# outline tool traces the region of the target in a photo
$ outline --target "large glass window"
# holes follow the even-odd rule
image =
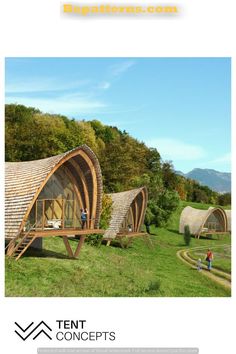
[[[223,219],[220,213],[216,211],[214,211],[208,218],[204,226],[210,230],[219,231],[217,232],[223,231],[224,220]]]
[[[39,195],[31,211],[27,224],[27,228],[32,227],[38,229],[45,229],[76,228],[81,227],[81,206],[77,194],[78,190],[71,178],[70,173],[65,166],[61,166],[50,178]]]

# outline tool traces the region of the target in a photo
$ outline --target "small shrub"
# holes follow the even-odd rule
[[[160,287],[161,283],[160,285],[160,280],[156,280],[154,281],[150,281],[150,283],[148,285],[147,290],[146,288],[145,292],[154,292],[159,291]]]
[[[188,245],[189,247],[191,240],[191,235],[189,225],[185,225],[184,228],[184,241],[187,247]]]
[[[102,229],[106,229],[109,227],[109,223],[111,218],[112,208],[112,201],[111,197],[105,194],[103,194],[102,203],[102,209],[100,221],[100,228]]]
[[[103,236],[102,234],[91,234],[89,235],[88,235],[86,239],[87,243],[93,246],[97,246],[97,247],[101,245],[101,243]]]

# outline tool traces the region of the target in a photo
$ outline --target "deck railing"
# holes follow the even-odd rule
[[[37,225],[37,230],[58,229],[65,229],[70,228],[83,229],[83,222],[81,218],[81,210],[76,200],[60,199],[38,199],[36,202],[35,214],[35,218]],[[87,229],[93,228],[96,223],[99,220],[95,218],[90,218],[88,214],[88,217],[85,223]]]

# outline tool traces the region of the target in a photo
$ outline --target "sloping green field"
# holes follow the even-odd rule
[[[44,241],[44,250],[40,253],[28,253],[17,262],[13,259],[6,258],[6,275],[5,290],[6,296],[45,296],[74,297],[94,296],[98,297],[105,296],[109,297],[113,296],[160,297],[164,296],[173,297],[182,296],[186,297],[203,296],[230,296],[230,291],[224,288],[183,263],[176,256],[177,251],[185,248],[183,241],[183,236],[178,234],[178,225],[180,212],[184,206],[189,205],[200,208],[207,209],[208,205],[192,203],[182,203],[170,221],[167,228],[159,229],[152,228],[152,248],[142,239],[136,239],[128,249],[124,249],[117,247],[107,247],[103,245],[98,248],[85,243],[78,260],[72,260],[67,257],[65,247],[61,238],[49,238]],[[224,245],[230,245],[230,235],[223,235],[219,238],[197,240],[192,238],[190,247],[200,246],[209,247]],[[225,270],[230,271],[230,255],[223,256],[222,252],[216,251],[214,263],[220,267],[222,263],[227,263]],[[78,241],[70,241],[74,248]],[[217,253],[221,254],[218,259]]]

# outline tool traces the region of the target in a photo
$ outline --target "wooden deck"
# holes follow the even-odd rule
[[[34,237],[52,237],[59,236],[70,237],[74,235],[77,236],[83,235],[85,236],[89,234],[102,234],[106,231],[102,229],[83,229],[73,228],[69,228],[67,229],[55,229],[33,230],[27,235]],[[26,235],[27,233],[28,232],[24,232],[23,235]]]
[[[62,237],[64,243],[68,254],[70,258],[78,258],[82,247],[85,241],[87,235],[92,234],[103,234],[105,230],[99,229],[84,229],[73,228],[69,229],[60,229],[34,230],[26,232],[21,233],[17,239],[11,239],[9,243],[6,248],[8,256],[13,256],[17,261],[33,243],[37,238],[54,237]],[[75,236],[80,236],[77,247],[75,251],[73,251],[69,242],[68,238]]]
[[[208,230],[210,231],[205,231],[204,233],[204,231],[200,233],[198,237],[200,236],[215,235],[220,235],[230,233],[227,231],[222,231]],[[197,235],[194,236],[197,237]]]

